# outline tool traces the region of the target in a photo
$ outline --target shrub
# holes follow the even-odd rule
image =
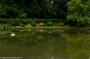
[[[49,26],[53,26],[54,25],[52,21],[48,21],[46,25]]]
[[[90,13],[89,15],[90,11],[90,7],[88,6],[90,6],[90,2],[88,0],[82,1],[84,0],[72,0],[70,1],[69,1],[67,5],[68,5],[68,9],[67,22],[72,25],[72,24],[75,25],[85,25],[90,24]]]

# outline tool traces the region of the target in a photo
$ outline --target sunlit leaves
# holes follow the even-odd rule
[[[68,13],[67,19],[71,21],[72,19],[72,21],[76,21],[78,23],[84,24],[88,23],[86,24],[90,23],[89,19],[90,21],[90,6],[89,2],[90,4],[89,0],[72,0],[67,3],[68,7],[68,11],[67,9]]]

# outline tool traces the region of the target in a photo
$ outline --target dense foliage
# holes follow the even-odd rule
[[[7,18],[65,18],[66,12],[66,0],[0,0],[0,17]]]
[[[76,25],[81,25],[90,24],[90,0],[72,0],[67,3],[68,7],[68,11],[67,20],[69,23],[69,24],[73,25],[71,24]]]
[[[81,25],[90,24],[90,0],[66,0],[68,1],[64,0],[0,0],[0,18],[38,18],[36,19],[44,18],[42,19],[51,18],[49,19],[54,18],[64,19],[67,21],[65,22],[71,25]]]

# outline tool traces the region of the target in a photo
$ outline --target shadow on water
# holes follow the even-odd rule
[[[37,29],[33,29],[32,31],[17,31],[19,30],[15,31],[17,30],[10,31],[12,30],[8,31],[1,31],[0,34],[1,32],[0,36],[1,34],[0,41],[0,56],[6,57],[7,56],[16,57],[14,56],[18,57],[22,57],[22,59],[62,59],[60,58],[65,59],[67,58],[64,58],[66,53],[65,52],[66,43],[65,45],[66,42],[65,39],[63,39],[61,35],[58,31],[60,29],[39,29],[41,30]],[[16,35],[12,37],[11,34],[12,31],[15,35],[16,33]]]
[[[67,49],[66,47],[68,59],[90,59],[90,31],[85,28],[71,28],[73,29],[65,30],[64,32],[65,34],[64,35],[67,41]]]
[[[84,31],[79,30],[69,29],[62,29],[64,30],[58,29],[54,29],[54,28],[52,29],[33,29],[30,31],[26,31],[14,30],[10,31],[12,30],[6,31],[0,31],[0,56],[3,57],[1,56],[5,57],[3,56],[8,57],[8,56],[15,57],[22,57],[22,59],[89,59],[90,57],[89,58],[90,54],[90,34],[87,32],[83,30]],[[15,35],[16,33],[16,35],[12,37],[11,34],[12,31]]]

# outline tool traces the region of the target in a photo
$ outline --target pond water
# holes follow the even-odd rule
[[[23,30],[14,30],[0,31],[0,58],[3,59],[6,57],[10,59],[11,58],[9,57],[13,57],[11,59],[15,59],[14,57],[18,57],[16,59],[90,59],[90,35],[89,31],[79,29],[75,30],[74,28],[70,29],[52,28],[54,29],[33,29],[29,31]],[[15,36],[11,36],[11,32],[15,34]]]

